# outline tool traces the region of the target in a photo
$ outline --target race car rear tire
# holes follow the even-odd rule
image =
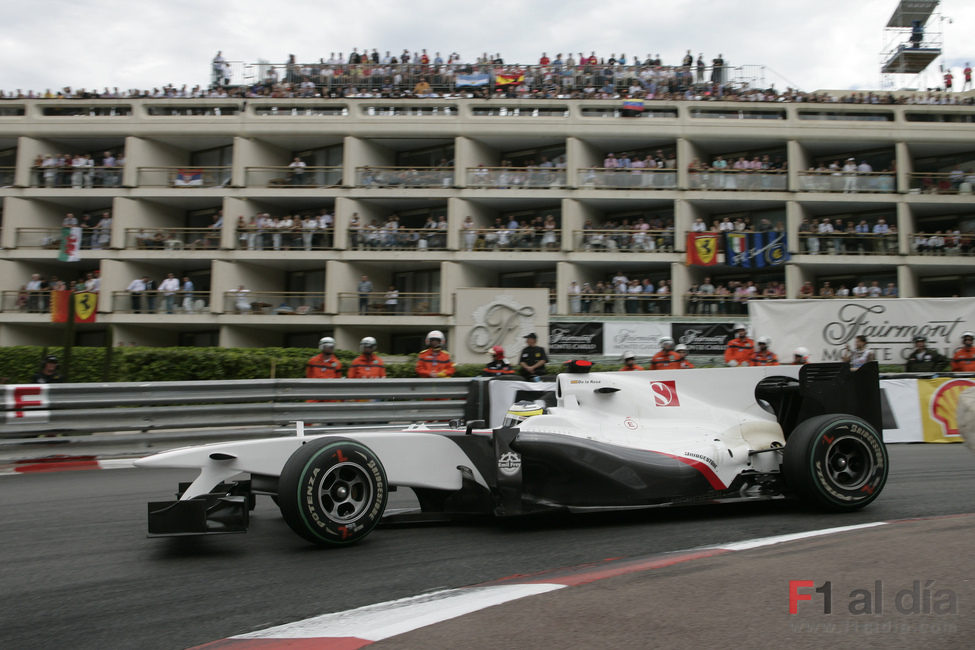
[[[788,437],[784,453],[783,470],[786,483],[802,500],[812,505],[835,511],[847,511],[862,508],[877,498],[885,484],[889,469],[888,453],[881,437],[871,425],[858,417],[841,414],[818,415],[800,423]]]
[[[351,544],[364,538],[377,525],[383,514],[388,499],[388,484],[384,469],[377,455],[362,443],[344,438],[323,438],[307,442],[294,452],[285,464],[279,479],[278,494],[279,507],[286,522],[298,534],[307,540],[322,546],[338,546]]]

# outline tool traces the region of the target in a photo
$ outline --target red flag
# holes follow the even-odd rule
[[[717,264],[717,258],[719,235],[713,232],[687,232],[686,251],[686,261],[687,265],[694,265],[709,266]]]

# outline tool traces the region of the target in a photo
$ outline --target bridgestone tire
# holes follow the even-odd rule
[[[388,499],[388,484],[384,469],[377,456],[366,446],[356,441],[343,438],[325,438],[307,442],[295,451],[285,464],[279,480],[278,501],[284,519],[295,532],[307,540],[322,546],[340,546],[357,542],[370,533],[382,517]]]
[[[848,511],[862,508],[878,497],[885,484],[889,469],[888,453],[881,437],[872,426],[858,417],[840,414],[828,414],[814,417],[801,423],[788,437],[784,453],[783,472],[787,484],[805,502],[818,507],[836,511]]]

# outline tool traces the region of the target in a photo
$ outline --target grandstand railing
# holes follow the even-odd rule
[[[756,191],[786,191],[788,187],[788,178],[786,170],[750,170],[728,169],[711,169],[707,170],[690,170],[688,176],[688,189]]]
[[[16,167],[12,166],[2,166],[0,169],[0,187],[12,187],[14,184],[15,173]]]
[[[324,291],[314,292],[280,292],[250,291],[243,289],[228,291],[223,293],[223,312],[230,314],[244,314],[294,316],[325,313],[324,301],[325,297]]]
[[[817,255],[849,255],[853,254],[868,255],[889,255],[898,253],[898,235],[894,233],[881,234],[867,233],[806,233],[800,232],[798,236],[799,242],[798,251],[803,254]]]
[[[447,245],[447,232],[441,229],[421,228],[391,228],[383,225],[358,228],[349,228],[348,233],[348,249],[356,250],[445,250]]]
[[[137,185],[148,187],[170,187],[181,188],[204,187],[221,187],[230,185],[232,170],[231,166],[201,166],[186,165],[182,166],[150,167],[138,167],[137,172]]]
[[[704,294],[693,292],[688,292],[683,295],[685,315],[692,316],[708,316],[724,314],[735,314],[744,315],[748,314],[747,302],[757,300],[768,300],[785,299],[786,295],[772,294],[743,295],[733,292],[718,294]]]
[[[568,314],[573,315],[585,315],[589,314],[598,315],[633,316],[649,315],[662,316],[672,315],[672,295],[668,293],[664,294],[624,293],[598,293],[582,292],[578,294],[571,294],[567,295],[568,307]]]
[[[395,167],[363,166],[356,168],[356,185],[361,187],[374,188],[449,188],[454,186],[454,167]]]
[[[897,191],[896,175],[892,172],[862,172],[822,171],[809,170],[798,172],[798,191],[807,192],[872,193],[893,193]]]
[[[972,195],[975,188],[975,173],[955,171],[956,172],[939,173],[917,172],[908,174],[909,189],[912,193],[933,194],[953,194]]]
[[[125,248],[144,250],[187,250],[220,249],[221,230],[212,228],[125,228]]]
[[[338,297],[338,314],[378,315],[383,316],[410,316],[431,315],[438,316],[442,315],[440,294],[431,292],[398,292],[395,296],[387,292],[378,291],[361,294],[357,292],[339,292]]]
[[[472,188],[505,189],[561,189],[569,187],[567,180],[566,169],[557,167],[513,167],[509,166],[495,167],[480,166],[466,169],[466,186]]]
[[[40,167],[36,166],[31,169],[30,180],[30,187],[85,189],[111,187],[116,187],[120,185],[123,168],[98,166],[79,168],[67,167]]]
[[[927,232],[917,232],[912,235],[910,243],[911,253],[919,255],[975,255],[975,234],[969,233],[937,231],[933,233]]]
[[[334,240],[334,228],[325,228],[307,229],[300,222],[297,226],[289,230],[279,230],[256,226],[243,228],[237,227],[236,232],[237,236],[236,243],[237,250],[265,251],[270,250],[331,250],[335,249]]]
[[[287,166],[276,166],[270,167],[250,166],[245,168],[245,184],[249,187],[259,187],[282,188],[336,187],[342,185],[342,174],[343,168],[339,166],[307,166],[298,169]]]
[[[476,252],[493,251],[549,251],[553,252],[561,250],[561,229],[549,229],[528,227],[524,228],[504,228],[470,229],[462,229],[460,242],[463,250]]]
[[[674,251],[674,230],[671,228],[660,230],[624,229],[586,229],[573,231],[574,250],[588,252],[648,252],[665,253]]]
[[[577,183],[579,188],[642,190],[653,190],[674,189],[678,188],[677,173],[676,169],[660,168],[611,168],[591,167],[577,169]]]

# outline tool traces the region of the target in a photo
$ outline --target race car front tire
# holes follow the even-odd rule
[[[388,499],[388,484],[383,466],[375,453],[360,442],[344,438],[323,438],[307,442],[294,452],[285,464],[278,483],[278,505],[287,524],[299,535],[309,541],[322,546],[341,546],[357,542],[370,533],[382,517]]]
[[[858,417],[841,414],[827,414],[813,417],[800,423],[788,437],[784,451],[783,470],[785,479],[790,488],[806,503],[833,511],[847,511],[862,508],[878,497],[887,479],[889,468],[888,454],[881,437],[871,425]]]

